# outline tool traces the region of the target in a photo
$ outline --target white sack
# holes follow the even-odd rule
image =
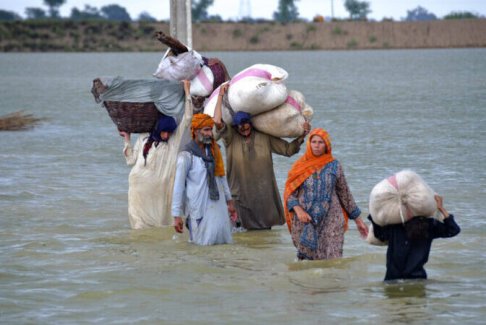
[[[388,242],[384,242],[375,237],[372,223],[369,227],[368,232],[367,239],[366,237],[366,242],[371,245],[380,246],[386,246]]]
[[[198,74],[191,80],[190,90],[190,94],[194,96],[199,96],[206,97],[210,95],[213,91],[214,76],[210,68],[205,64],[200,70]]]
[[[229,104],[234,112],[241,111],[254,115],[270,110],[280,105],[286,100],[288,93],[287,88],[283,82],[288,76],[287,72],[281,68],[266,64],[256,64],[244,70],[237,74],[231,79],[228,94],[228,98]]]
[[[419,175],[412,171],[408,170],[403,170],[392,176],[379,182],[371,191],[369,201],[369,211],[375,223],[381,226],[392,224],[399,224],[415,216],[424,216],[426,217],[433,216],[437,208],[434,196],[434,192],[424,181]]]
[[[264,133],[278,137],[287,137],[291,138],[301,136],[304,131],[303,125],[306,120],[311,121],[313,114],[313,109],[305,103],[305,99],[302,93],[291,89],[285,102],[279,106],[271,110],[252,117],[252,123],[255,128],[256,129]]]
[[[217,101],[220,89],[221,86],[220,86],[215,89],[211,95],[207,100],[204,107],[204,113],[209,115],[214,118],[214,114]],[[225,105],[225,100],[223,100],[222,105],[222,119],[227,125],[231,126],[234,112],[230,108]],[[228,82],[226,82],[221,85],[227,84],[226,83]]]
[[[288,77],[288,72],[280,67],[268,64],[255,64],[241,71],[240,73],[244,73],[251,69],[255,69],[262,70],[269,74],[269,78],[274,81],[283,81],[287,79]]]
[[[182,53],[176,56],[164,56],[161,61],[155,73],[153,74],[156,78],[163,79],[179,81],[186,80],[190,80],[194,78],[200,71],[204,63],[202,58],[200,54],[192,50],[187,52]]]

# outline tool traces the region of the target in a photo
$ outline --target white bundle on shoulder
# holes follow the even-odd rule
[[[300,92],[295,90],[290,90],[287,98],[283,104],[271,110],[252,117],[252,123],[255,128],[256,129],[264,133],[277,137],[287,137],[291,138],[300,136],[304,133],[304,128],[303,126],[305,121],[311,121],[313,115],[313,111],[312,107],[306,104],[304,95]]]
[[[288,95],[288,91],[286,85],[282,82],[288,77],[288,73],[283,69],[279,67],[267,64],[255,64],[243,70],[237,74],[231,79],[228,94],[228,98],[229,104],[234,112],[243,111],[253,115],[268,111],[282,104],[286,99]]]
[[[374,222],[381,226],[404,223],[412,218],[416,216],[422,216],[429,217],[435,214],[437,207],[434,197],[434,192],[419,175],[410,170],[403,170],[375,185],[370,194],[369,203],[369,210]]]
[[[164,79],[178,81],[186,80],[190,80],[194,78],[200,71],[204,63],[201,55],[194,50],[190,50],[190,51],[182,53],[176,56],[167,55],[168,53],[162,58],[156,71],[153,75],[159,79]]]

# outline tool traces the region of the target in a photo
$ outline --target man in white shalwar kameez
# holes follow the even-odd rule
[[[128,211],[131,228],[140,229],[151,227],[158,227],[171,226],[173,221],[171,214],[172,191],[174,179],[177,156],[180,146],[185,144],[183,139],[184,131],[188,129],[192,116],[192,104],[189,92],[190,83],[184,80],[185,102],[184,116],[178,126],[172,117],[162,116],[158,121],[152,133],[140,134],[133,148],[130,141],[130,134],[125,132],[119,132],[125,139],[125,146],[123,151],[128,165],[133,167],[129,176],[128,205]]]
[[[214,123],[211,117],[205,114],[195,114],[192,121],[192,135],[193,141],[189,142],[178,155],[172,205],[172,214],[174,218],[174,227],[177,232],[182,233],[184,228],[182,216],[186,216],[191,242],[200,245],[208,245],[232,243],[230,215],[232,219],[236,220],[236,213],[227,181],[224,171],[224,166],[221,153],[212,136],[212,130]]]

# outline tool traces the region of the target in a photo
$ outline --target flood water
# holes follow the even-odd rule
[[[312,126],[327,128],[332,138],[334,155],[342,163],[350,188],[365,217],[368,211],[368,196],[373,186],[382,179],[404,168],[410,168],[420,173],[433,189],[444,196],[446,208],[455,215],[462,231],[456,238],[435,240],[427,268],[428,281],[388,285],[383,283],[386,248],[367,245],[361,240],[353,223],[346,235],[343,259],[327,261],[298,262],[286,226],[276,227],[269,231],[235,233],[235,244],[200,248],[187,242],[187,234],[176,236],[172,228],[140,230],[130,230],[127,213],[128,168],[122,154],[123,142],[105,110],[95,103],[90,93],[91,80],[99,76],[123,76],[127,78],[151,78],[163,53],[0,54],[0,115],[19,110],[48,119],[33,130],[0,133],[0,322],[4,324],[233,324],[390,324],[481,324],[486,317],[486,269],[484,204],[486,197],[486,49],[455,49],[451,50],[413,50],[310,52],[244,52],[202,53],[223,60],[232,75],[254,63],[267,63],[281,66],[289,72],[288,87],[302,92],[315,111]],[[275,168],[281,192],[289,168],[298,155],[291,158],[275,156]]]

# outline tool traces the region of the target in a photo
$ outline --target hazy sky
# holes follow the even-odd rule
[[[385,17],[397,20],[406,17],[407,11],[419,6],[423,7],[440,18],[453,11],[469,11],[486,17],[486,0],[368,0],[372,12],[368,17],[373,19],[380,20]],[[169,0],[67,0],[60,10],[62,16],[66,17],[70,15],[72,8],[84,9],[85,3],[98,8],[110,4],[117,4],[126,8],[133,20],[137,18],[141,12],[145,11],[157,19],[169,19]],[[210,14],[219,15],[224,19],[235,19],[249,11],[241,10],[239,5],[246,2],[250,4],[252,18],[264,18],[271,19],[278,6],[278,0],[214,0],[214,4],[208,10]],[[344,0],[299,0],[295,2],[298,8],[300,17],[310,20],[316,15],[331,16],[331,3],[334,3],[334,16],[338,18],[346,18],[348,14],[344,7]],[[47,9],[43,0],[1,0],[0,9],[12,11],[25,17],[25,7],[35,7]]]

